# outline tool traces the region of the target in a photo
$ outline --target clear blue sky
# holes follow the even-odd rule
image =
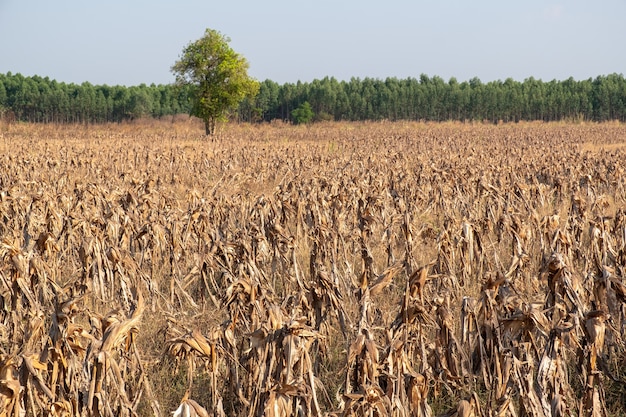
[[[216,29],[231,38],[230,46],[249,60],[251,75],[259,80],[271,79],[279,83],[305,81],[331,76],[344,81],[352,78],[418,77],[422,73],[448,80],[451,76],[463,81],[476,77],[486,82],[510,77],[520,81],[531,76],[546,81],[573,77],[578,80],[613,73],[626,74],[626,0],[569,1],[405,0],[372,1],[368,0],[249,0],[179,0],[175,1],[147,0],[0,0],[0,72],[47,76],[58,81],[112,85],[163,84],[174,82],[170,69],[185,45],[203,35],[205,28]]]

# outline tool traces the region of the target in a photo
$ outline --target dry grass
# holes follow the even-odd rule
[[[618,415],[626,413],[622,399],[626,292],[624,273],[626,258],[625,126],[618,124],[517,124],[333,123],[304,126],[275,124],[221,126],[215,139],[207,141],[197,120],[97,126],[0,125],[0,255],[4,261],[0,267],[0,415],[170,415],[375,415],[414,416],[447,415]]]

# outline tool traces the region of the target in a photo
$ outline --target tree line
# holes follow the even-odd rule
[[[462,83],[453,78],[446,82],[439,76],[430,77],[423,74],[418,78],[388,78],[384,80],[370,78],[341,81],[329,77],[308,83],[301,82],[281,85],[269,80],[262,82],[259,93],[253,101],[249,100],[240,105],[239,112],[242,119],[270,121],[274,119],[291,120],[295,111],[310,106],[314,120],[414,120],[437,121],[455,120],[503,121],[537,120],[550,121],[570,119],[600,121],[615,120],[626,121],[626,80],[622,74],[612,74],[580,81],[569,78],[563,81],[544,82],[531,77],[521,82],[509,78],[504,81],[481,82],[477,77]]]
[[[279,84],[270,80],[261,81],[258,95],[241,102],[230,118],[248,122],[259,122],[275,120],[302,121],[300,116],[310,109],[310,121],[335,120],[359,121],[372,120],[414,120],[437,121],[455,120],[504,121],[536,120],[551,121],[571,119],[597,121],[619,120],[626,121],[626,80],[622,74],[609,74],[583,80],[543,81],[531,77],[521,81],[510,79],[482,83],[478,78],[460,82],[453,78],[446,82],[442,77],[422,75],[418,78],[397,79],[352,78],[348,81],[340,81],[332,77],[305,82]],[[13,115],[15,119],[30,122],[85,123],[116,122],[146,117],[154,118],[190,112],[192,108],[190,87],[166,85],[115,86],[65,83],[38,76],[30,77],[8,73],[0,75],[0,113]]]
[[[0,112],[9,113],[17,120],[30,122],[57,123],[91,123],[118,122],[146,117],[158,118],[164,116],[189,112],[190,102],[188,89],[166,85],[142,85],[129,87],[123,86],[93,85],[87,82],[80,84],[58,82],[47,77],[34,76],[30,77],[10,73],[0,75]]]

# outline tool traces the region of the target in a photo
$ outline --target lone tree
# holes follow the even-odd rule
[[[295,124],[305,124],[310,122],[314,118],[314,113],[310,104],[307,100],[305,102],[291,112],[292,119]]]
[[[175,76],[177,85],[189,85],[191,89],[192,108],[191,115],[201,118],[205,123],[206,135],[213,135],[217,121],[226,120],[227,113],[236,107],[245,97],[253,97],[258,93],[259,83],[247,74],[249,65],[246,59],[237,53],[228,44],[231,40],[216,30],[207,29],[203,37],[185,47],[179,60],[173,65],[171,69]]]

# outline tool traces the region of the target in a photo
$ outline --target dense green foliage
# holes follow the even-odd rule
[[[257,81],[248,76],[247,72],[249,65],[246,59],[237,53],[228,45],[230,39],[215,30],[207,29],[203,37],[187,45],[184,49],[180,58],[171,68],[176,77],[176,85],[190,87],[192,103],[191,114],[205,121],[206,135],[213,134],[216,121],[224,120],[229,112],[237,109],[239,103],[247,97],[255,97],[260,86]]]
[[[129,87],[119,86],[95,85],[86,82],[79,85],[60,82],[37,76],[27,77],[17,74],[0,74],[0,110],[11,110],[17,120],[35,122],[78,123],[118,122],[144,117],[152,117],[156,118],[166,115],[189,113],[190,105],[187,89],[176,89],[170,85],[142,85]]]
[[[314,116],[314,113],[310,104],[307,100],[305,102],[291,112],[293,123],[298,124],[303,124],[311,122]]]
[[[434,121],[457,120],[479,120],[498,121],[583,119],[596,121],[617,120],[626,121],[626,80],[623,75],[613,74],[580,81],[570,78],[566,80],[545,82],[532,78],[520,82],[510,79],[485,83],[476,78],[462,83],[453,78],[446,82],[441,77],[421,75],[419,79],[413,78],[404,79],[390,78],[383,80],[366,78],[362,79],[354,78],[349,81],[339,81],[334,78],[326,78],[312,82],[280,85],[272,81],[263,82],[255,101],[239,108],[243,119],[256,116],[265,121],[276,119],[289,120],[292,111],[306,101],[311,104],[316,120],[421,120]]]
[[[261,83],[259,92],[254,99],[246,99],[239,105],[238,118],[242,121],[270,121],[276,119],[292,121],[292,112],[306,102],[310,103],[316,120],[478,120],[499,121],[580,119],[598,121],[617,120],[626,121],[626,79],[619,73],[579,81],[573,79],[545,82],[531,77],[521,82],[510,79],[485,83],[475,78],[466,82],[459,82],[453,78],[446,82],[438,76],[402,79],[390,78],[385,80],[354,78],[348,81],[339,81],[333,78],[281,85],[269,79]],[[144,85],[129,87],[66,84],[39,77],[27,77],[9,74],[0,74],[0,109],[11,110],[19,120],[38,122],[94,122],[119,121],[142,117],[159,117],[165,115],[191,112],[189,90],[176,88],[172,85]]]

